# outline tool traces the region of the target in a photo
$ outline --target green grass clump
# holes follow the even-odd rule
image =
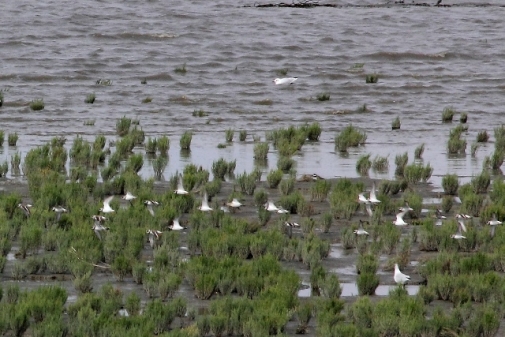
[[[414,152],[414,158],[417,159],[421,159],[424,152],[425,147],[424,143],[416,147],[416,148]]]
[[[15,154],[11,156],[11,168],[14,172],[14,170],[19,170],[19,168],[21,161],[21,156],[19,152],[16,152]]]
[[[489,134],[484,130],[485,131],[480,131],[478,132],[476,141],[479,143],[486,142],[489,140]]]
[[[359,174],[363,176],[367,176],[372,165],[372,161],[370,159],[371,154],[366,154],[368,155],[364,155],[360,156],[356,164],[356,170]]]
[[[321,126],[316,122],[315,122],[310,125],[306,125],[302,128],[306,132],[306,136],[309,141],[318,141],[322,132]]]
[[[268,153],[269,149],[269,145],[267,142],[263,142],[261,143],[256,143],[254,146],[253,153],[254,151],[254,159],[262,161],[265,161],[267,158]]]
[[[459,180],[457,175],[455,174],[446,174],[442,179],[442,186],[444,190],[445,194],[452,195],[456,195],[459,187]]]
[[[234,134],[234,130],[232,129],[227,129],[225,132],[225,136],[226,142],[230,143],[231,142],[233,141]]]
[[[358,129],[351,125],[349,125],[342,130],[335,138],[334,143],[335,141],[335,147],[338,151],[343,152],[347,152],[348,147],[356,147],[362,145],[366,142],[367,136],[366,132]]]
[[[192,132],[190,131],[185,131],[181,137],[180,140],[180,149],[183,150],[190,150],[191,143],[192,139]]]
[[[442,121],[446,123],[448,122],[452,122],[453,121],[453,117],[455,113],[455,110],[451,107],[445,107],[442,113]]]
[[[311,200],[313,201],[317,201],[321,202],[326,200],[332,186],[331,182],[328,181],[323,179],[321,179],[314,182],[310,189],[311,195]]]
[[[379,172],[387,172],[389,167],[389,161],[387,157],[377,156],[376,156],[372,162],[372,167],[374,171]]]
[[[321,93],[316,96],[316,97],[318,101],[326,101],[330,100],[330,94],[328,93]]]
[[[166,167],[168,163],[168,157],[166,156],[160,156],[153,160],[152,165],[155,177],[160,180]]]
[[[395,130],[400,129],[401,125],[401,122],[399,117],[396,117],[392,122],[392,130]]]
[[[88,104],[93,104],[95,100],[96,96],[95,93],[90,93],[92,94],[88,94],[85,99],[84,102]]]
[[[279,76],[286,76],[289,70],[288,68],[282,68],[280,69],[279,69],[276,71]]]
[[[290,171],[293,166],[295,162],[292,158],[285,156],[280,156],[277,162],[277,168],[283,171],[283,172],[287,172]]]
[[[244,142],[246,140],[247,136],[247,131],[245,130],[240,130],[239,135],[239,141]]]
[[[379,78],[378,74],[366,74],[366,83],[371,83],[373,84],[378,83]]]
[[[152,97],[149,96],[145,98],[141,101],[143,104],[150,103],[152,102]]]
[[[283,171],[279,169],[275,170],[271,170],[268,174],[266,178],[267,180],[267,184],[269,188],[277,188],[283,177]]]
[[[17,133],[18,132],[15,132],[11,134],[10,132],[8,135],[8,145],[11,146],[16,146],[19,137]]]
[[[31,110],[36,111],[43,110],[45,106],[43,99],[36,99],[30,102],[30,106]]]
[[[0,130],[0,147],[4,145],[3,144],[5,140],[5,134],[3,130]]]
[[[479,194],[483,194],[488,192],[487,191],[490,185],[491,180],[491,176],[488,172],[484,170],[480,175],[476,176],[471,180],[471,184],[475,193]]]
[[[187,71],[186,67],[186,63],[185,62],[182,66],[176,67],[174,71],[179,74],[181,74],[185,75]]]
[[[132,121],[131,119],[124,116],[116,122],[116,134],[122,137],[128,134],[130,129],[131,123],[132,125]]]
[[[146,144],[145,145],[145,150],[146,154],[155,154],[157,150],[157,140],[158,139],[149,137]]]
[[[467,123],[468,116],[467,113],[463,112],[462,114],[461,112],[460,119],[460,123],[464,124]]]
[[[198,110],[194,110],[192,114],[195,117],[203,117],[208,116],[208,113],[203,110],[204,109],[200,109]]]
[[[156,140],[157,147],[161,155],[167,155],[170,147],[170,141],[168,137],[168,136],[165,135]]]
[[[2,90],[0,90],[0,107],[2,107],[4,102],[4,95]]]
[[[404,175],[404,169],[408,162],[408,154],[406,151],[404,154],[400,155],[396,155],[395,160],[396,167],[395,171],[395,175],[399,177],[403,177]]]

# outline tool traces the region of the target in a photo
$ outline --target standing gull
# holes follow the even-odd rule
[[[399,285],[404,286],[406,282],[410,280],[410,276],[407,275],[401,272],[399,268],[398,264],[395,264],[394,277],[394,281]]]

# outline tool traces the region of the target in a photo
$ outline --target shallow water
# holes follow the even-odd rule
[[[90,140],[100,132],[114,140],[116,120],[124,116],[138,119],[147,136],[169,135],[171,141],[170,158],[165,177],[169,177],[190,161],[209,169],[213,161],[222,157],[228,160],[237,159],[236,172],[250,171],[254,168],[252,134],[265,138],[265,130],[317,121],[324,127],[320,142],[305,145],[302,153],[295,155],[298,173],[317,173],[323,177],[356,176],[355,163],[361,154],[389,156],[390,168],[387,174],[369,173],[373,178],[388,178],[393,176],[395,155],[407,151],[412,159],[415,147],[425,142],[424,162],[435,167],[431,181],[437,188],[446,172],[457,173],[464,183],[480,171],[484,157],[494,148],[492,144],[483,145],[474,159],[469,155],[448,157],[445,145],[449,130],[458,123],[444,124],[440,121],[443,108],[449,106],[469,114],[468,151],[479,130],[491,131],[503,122],[504,91],[505,35],[504,9],[499,1],[473,1],[451,7],[388,6],[366,7],[358,5],[386,3],[382,1],[336,1],[339,6],[352,3],[353,7],[300,9],[284,8],[243,8],[255,1],[172,1],[168,7],[164,1],[43,1],[28,0],[21,4],[9,2],[3,6],[0,15],[0,90],[5,90],[5,104],[0,109],[1,131],[20,134],[17,147],[4,146],[0,151],[0,160],[9,160],[17,150],[24,156],[30,148],[62,134],[70,141],[78,134]],[[368,131],[367,145],[351,150],[347,157],[334,153],[333,139],[336,133],[349,123]],[[233,144],[224,149],[218,149],[216,144],[225,142],[225,129],[248,130],[248,143],[239,143],[237,133]],[[181,157],[178,144],[180,136],[186,129],[194,132],[190,157]],[[280,87],[272,83],[279,69],[289,69],[288,76],[298,76],[295,85]],[[27,104],[35,98],[43,98],[46,106],[42,112],[31,112]],[[365,84],[365,73],[379,73],[379,84]],[[265,171],[276,166],[277,152],[272,148]],[[398,115],[402,122],[401,130],[391,132],[391,122]],[[355,110],[365,103],[370,112],[339,114],[345,110]],[[324,91],[331,95],[330,101],[319,102],[313,98]],[[96,92],[95,104],[84,104],[85,95]],[[351,71],[354,63],[364,63],[364,72]],[[112,86],[96,85],[97,79],[111,79]],[[152,176],[152,169],[146,164],[140,173],[147,177]],[[209,114],[205,117],[193,117],[192,112],[201,109]],[[184,64],[187,70],[185,76],[174,71]],[[154,99],[148,105],[140,102],[148,96]],[[95,120],[94,126],[83,126],[86,120]]]
[[[341,288],[342,290],[341,297],[354,297],[359,296],[358,288],[356,283],[340,283]],[[375,293],[376,296],[388,296],[390,292],[398,287],[395,285],[379,285],[376,290]],[[305,288],[298,291],[298,297],[311,297],[311,290],[310,285],[305,284]],[[408,294],[412,296],[417,294],[419,290],[420,286],[418,285],[406,285],[405,289],[406,289]]]

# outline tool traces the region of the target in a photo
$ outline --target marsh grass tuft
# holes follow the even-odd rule
[[[261,143],[256,143],[254,146],[253,153],[254,151],[254,159],[258,160],[263,161],[267,160],[267,157],[269,149],[269,145],[267,142],[263,142]]]
[[[455,113],[455,110],[451,107],[445,107],[442,113],[442,121],[446,123],[448,122],[452,122],[453,121],[453,117]]]
[[[476,141],[479,143],[483,143],[488,142],[489,138],[489,134],[484,130],[485,131],[480,131],[478,132]]]
[[[460,123],[465,124],[467,123],[468,116],[467,113],[463,112],[462,114],[461,112],[460,119]]]
[[[366,132],[358,129],[351,125],[349,125],[342,130],[335,138],[334,143],[335,141],[335,147],[338,151],[343,152],[347,152],[348,147],[356,147],[362,145],[366,142],[367,136]]]
[[[370,159],[371,154],[366,154],[368,155],[364,155],[360,156],[356,164],[356,170],[359,174],[363,176],[367,176],[372,165],[372,161]]]
[[[416,147],[416,148],[414,152],[414,158],[417,159],[421,159],[424,152],[425,146],[425,144],[424,143]]]
[[[376,156],[372,162],[372,169],[377,172],[387,172],[389,168],[389,162],[388,157]]]
[[[43,110],[45,106],[43,99],[36,99],[32,101],[31,100],[29,107],[30,105],[31,110],[36,111]]]
[[[195,117],[203,117],[208,116],[208,113],[201,109],[197,110],[194,110],[192,114]]]
[[[95,100],[96,96],[95,93],[90,93],[92,94],[88,94],[85,99],[84,102],[88,104],[93,104]]]
[[[9,133],[8,136],[8,145],[11,146],[16,146],[18,139],[19,138],[17,132],[13,132],[15,133]]]
[[[179,74],[181,74],[185,75],[187,71],[186,67],[186,63],[185,62],[182,66],[176,67],[174,71]]]
[[[456,195],[457,192],[459,187],[459,180],[457,175],[455,174],[446,174],[442,179],[442,186],[444,190],[445,194],[452,195]]]
[[[11,168],[13,171],[18,170],[21,162],[21,156],[19,152],[16,152],[15,154],[11,156]]]
[[[239,133],[239,141],[244,142],[246,140],[247,136],[247,130],[240,130]]]
[[[229,143],[233,141],[234,134],[234,130],[230,128],[225,131],[225,136],[226,142],[228,142]]]
[[[141,101],[141,102],[145,104],[147,103],[151,103],[152,101],[152,97],[148,96]]]
[[[276,71],[278,75],[282,76],[286,76],[289,70],[288,68],[283,68],[279,69]]]
[[[162,176],[168,163],[168,156],[160,156],[153,160],[152,165],[155,177],[160,180]]]
[[[471,156],[474,157],[476,156],[476,153],[479,147],[479,144],[476,142],[475,142],[471,144]]]
[[[310,141],[318,141],[322,132],[321,125],[317,122],[315,122],[310,125],[305,125],[302,129],[306,134],[307,139]]]
[[[328,93],[321,93],[316,96],[316,97],[318,101],[326,101],[330,100],[330,94]]]
[[[86,126],[94,126],[95,124],[95,120],[87,120],[82,123]]]
[[[180,149],[183,150],[190,150],[191,143],[192,139],[192,132],[190,131],[185,131],[181,137],[180,140]]]
[[[167,155],[170,147],[170,141],[168,137],[168,136],[165,135],[156,140],[156,144],[159,151],[161,155]]]
[[[128,134],[130,129],[131,123],[132,125],[132,121],[131,119],[124,116],[116,122],[116,134],[122,137]]]
[[[277,168],[283,171],[284,172],[289,172],[294,165],[295,161],[291,158],[286,156],[280,156],[277,162]]]
[[[278,169],[276,170],[271,170],[268,174],[266,178],[268,187],[272,189],[273,188],[277,188],[283,177],[283,173],[282,170]]]
[[[2,107],[4,102],[4,97],[3,90],[0,90],[0,107]]]
[[[408,154],[406,151],[404,154],[400,155],[396,155],[395,160],[396,167],[395,171],[395,175],[399,177],[403,177],[404,175],[404,169],[408,162]]]
[[[0,130],[0,147],[4,145],[3,144],[5,140],[5,134],[3,130]]]
[[[399,117],[396,117],[392,122],[392,130],[395,130],[400,129],[401,125],[401,122]]]
[[[366,74],[366,83],[371,83],[373,84],[378,83],[379,79],[379,75],[377,74]]]

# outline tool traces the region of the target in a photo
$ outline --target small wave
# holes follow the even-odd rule
[[[406,59],[413,60],[417,60],[436,59],[445,58],[449,56],[449,52],[443,52],[427,54],[426,53],[404,52],[378,52],[370,54],[363,56],[378,59],[387,59],[392,60],[390,59],[397,60]]]
[[[163,33],[150,33],[146,34],[138,33],[123,32],[125,33],[114,34],[110,34],[96,33],[92,34],[93,37],[99,39],[122,39],[145,40],[149,40],[172,39],[177,37],[177,34]]]

